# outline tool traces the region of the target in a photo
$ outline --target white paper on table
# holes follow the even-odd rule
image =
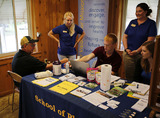
[[[82,81],[81,81],[76,85],[83,86],[87,83]]]
[[[112,107],[110,108],[114,109],[118,107],[117,105],[112,103],[108,103],[107,106]]]
[[[148,100],[149,96],[149,90],[145,95],[133,94],[132,96],[142,99]]]
[[[33,82],[33,83],[44,87],[49,85],[59,80],[51,77],[47,77],[47,78],[36,80],[31,81]]]
[[[86,80],[86,78],[79,76],[78,76],[74,78],[70,78],[66,80],[73,83],[74,82],[78,82],[84,80]]]
[[[76,96],[81,97],[82,97],[90,93],[92,91],[85,88],[80,87],[76,89],[71,92],[70,93]]]
[[[77,77],[73,74],[71,73],[70,73],[68,74],[67,74],[59,78],[61,81],[65,81],[69,79]]]
[[[149,85],[141,83],[136,82],[132,82],[131,85],[127,86],[124,90],[133,91],[135,91],[135,93],[143,95],[145,95],[148,91],[150,87]],[[137,86],[138,84],[138,88]]]
[[[111,75],[111,83],[119,79],[121,78],[119,76]]]
[[[110,99],[104,96],[105,95],[99,94],[102,92],[99,92],[100,90],[97,91],[83,97],[82,98],[87,101],[96,106],[98,106],[100,104],[109,100]],[[105,93],[104,92],[104,94],[105,94]]]
[[[107,103],[112,104],[120,105],[119,104],[121,103],[119,101],[113,100],[109,100],[111,101],[107,101]]]
[[[108,101],[107,102],[107,106],[111,107],[113,109],[117,108],[120,103],[119,101],[114,100],[110,100]]]
[[[108,106],[101,104],[97,107],[99,107],[105,110],[109,108]]]
[[[148,104],[148,100],[140,99],[131,107],[131,108],[140,112],[141,112],[146,108]]]

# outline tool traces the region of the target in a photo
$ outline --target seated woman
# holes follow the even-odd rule
[[[154,46],[155,45],[154,41],[148,41],[142,44],[142,50],[141,55],[142,53],[141,67],[142,65],[143,70],[141,74],[141,75],[143,78],[143,83],[148,84],[150,84],[151,73],[152,69],[153,60]]]

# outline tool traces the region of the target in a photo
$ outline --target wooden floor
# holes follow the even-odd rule
[[[19,93],[15,93],[15,97],[14,101],[15,99],[14,106],[14,110],[12,113],[12,94],[2,97],[0,97],[0,118],[18,118],[19,108]],[[8,100],[9,97],[9,102]]]

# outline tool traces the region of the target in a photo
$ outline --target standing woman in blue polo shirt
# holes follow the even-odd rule
[[[123,53],[123,58],[125,70],[126,79],[133,81],[140,81],[141,68],[140,63],[141,55],[140,53],[142,49],[142,47],[141,45],[146,41],[153,41],[155,38],[157,34],[156,22],[147,17],[152,13],[152,11],[146,3],[141,3],[136,6],[136,15],[137,19],[132,20],[125,31],[123,38],[123,43],[125,51]]]
[[[64,24],[56,27],[57,28],[52,29],[48,34],[48,36],[57,41],[58,45],[58,59],[61,60],[64,58],[68,58],[69,60],[74,59],[76,59],[76,47],[78,43],[82,40],[85,34],[82,28],[81,28],[77,25],[74,24],[74,16],[72,12],[66,12],[64,15]],[[76,42],[76,37],[78,34],[82,34],[81,35]],[[55,34],[59,34],[59,39],[58,39],[53,35]]]

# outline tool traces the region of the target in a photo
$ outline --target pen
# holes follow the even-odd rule
[[[137,90],[139,88],[139,84],[137,84]]]

